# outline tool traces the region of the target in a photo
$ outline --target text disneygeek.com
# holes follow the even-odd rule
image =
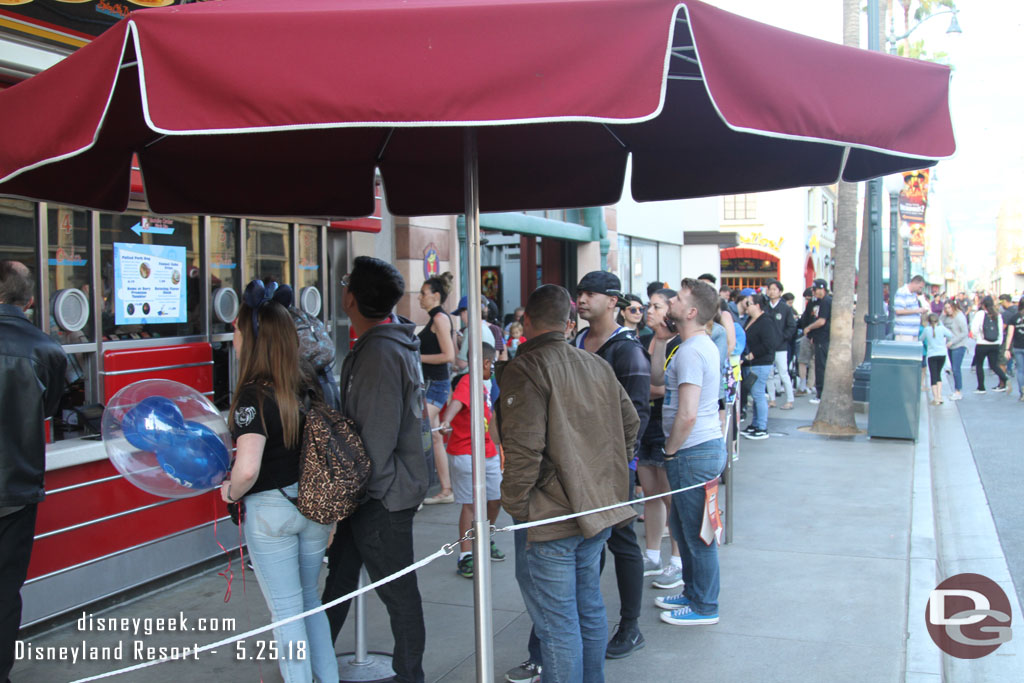
[[[65,661],[73,663],[89,661],[149,661],[166,658],[177,659],[198,659],[198,643],[175,646],[157,646],[137,637],[166,633],[191,633],[232,632],[236,630],[236,618],[188,618],[181,612],[174,616],[164,617],[102,617],[83,612],[76,624],[76,630],[81,633],[122,633],[134,637],[128,641],[119,641],[114,644],[92,645],[85,639],[70,645],[35,645],[29,641],[15,640],[15,659],[19,661]],[[208,654],[216,654],[215,649]]]

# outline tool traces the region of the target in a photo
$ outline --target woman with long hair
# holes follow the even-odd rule
[[[645,308],[641,299],[637,295],[631,294],[626,294],[625,298],[627,305],[625,308],[620,310],[617,316],[617,323],[632,330],[645,348],[648,347],[653,337],[653,331],[644,325]]]
[[[966,317],[952,298],[945,302],[940,322],[950,331],[951,336],[947,343],[947,348],[954,385],[954,391],[950,396],[951,400],[962,400],[962,368],[963,360],[967,350],[968,326]]]
[[[998,392],[1006,391],[1007,377],[1000,366],[999,352],[1003,339],[1002,320],[995,308],[994,301],[991,296],[986,295],[981,301],[980,307],[972,320],[972,332],[976,342],[974,361],[978,386],[975,393],[985,393],[984,368],[984,361],[988,359],[989,367],[997,376],[1000,384],[994,390]],[[986,336],[986,327],[990,331]]]
[[[939,405],[943,403],[942,396],[942,369],[946,359],[948,343],[952,340],[952,333],[939,322],[939,316],[934,313],[927,313],[927,324],[922,327],[919,338],[923,343],[930,377],[930,383],[932,395],[932,405]]]
[[[243,525],[253,567],[275,622],[321,605],[318,580],[332,525],[319,524],[304,517],[289,499],[297,496],[303,419],[299,397],[313,379],[300,371],[297,333],[292,319],[280,297],[275,301],[276,285],[266,287],[256,279],[247,286],[234,328],[233,344],[239,363],[239,376],[229,415],[229,426],[236,443],[236,454],[229,478],[221,486],[222,499],[233,504],[244,500],[245,514]],[[339,674],[327,616],[323,611],[275,629],[281,674],[286,682],[338,682]]]
[[[662,409],[665,392],[664,372],[668,362],[681,342],[674,324],[668,316],[668,302],[677,295],[673,289],[661,289],[651,294],[646,316],[648,327],[654,332],[649,348],[651,359],[650,420],[641,438],[638,454],[637,477],[646,497],[670,491],[665,465],[663,448],[665,440],[662,423]],[[671,545],[672,553],[670,562],[662,564],[661,551],[662,538],[670,512],[671,497],[667,496],[644,503],[645,546],[644,576],[659,575],[653,580],[656,588],[673,588],[682,584],[682,564],[678,545],[673,538]]]
[[[453,503],[454,497],[447,455],[442,435],[438,428],[440,423],[439,416],[452,392],[450,365],[456,359],[456,350],[452,332],[453,324],[443,305],[452,288],[453,278],[451,273],[447,273],[429,278],[422,285],[418,299],[420,307],[428,314],[429,322],[419,333],[422,370],[426,388],[425,395],[432,433],[434,460],[441,488],[438,494],[424,500],[424,504]]]

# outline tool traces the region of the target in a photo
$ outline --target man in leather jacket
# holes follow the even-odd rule
[[[17,261],[0,261],[0,403],[3,407],[0,417],[0,681],[6,681],[14,662],[14,645],[21,619],[21,589],[26,577],[33,543],[37,506],[44,496],[45,448],[44,420],[57,411],[63,390],[67,359],[62,348],[29,321],[24,313],[33,303],[33,279],[27,267]]]

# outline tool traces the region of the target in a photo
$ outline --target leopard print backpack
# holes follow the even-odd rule
[[[371,462],[359,435],[356,423],[322,402],[312,402],[306,397],[306,419],[302,437],[298,497],[289,499],[305,517],[321,524],[330,524],[344,519],[353,513],[364,496],[371,471]]]

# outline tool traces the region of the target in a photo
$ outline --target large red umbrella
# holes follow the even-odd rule
[[[131,156],[138,155],[148,206],[156,213],[358,216],[374,211],[374,169],[380,168],[389,209],[399,215],[467,213],[469,300],[479,297],[479,212],[614,204],[621,194],[627,157],[633,155],[632,195],[639,200],[675,199],[859,180],[932,165],[955,151],[948,107],[949,68],[842,47],[757,23],[691,0],[228,0],[138,11],[53,68],[0,94],[0,193],[120,212],[129,202]],[[490,657],[489,563],[476,569],[477,676],[488,680],[494,667]],[[476,556],[488,553],[482,423],[473,422]],[[471,347],[471,411],[482,413],[480,345]],[[470,307],[470,334],[479,329],[479,308]]]
[[[227,0],[135,12],[62,63],[0,94],[0,193],[116,211],[128,206],[130,157],[138,154],[148,203],[153,212],[350,216],[372,213],[374,168],[380,167],[390,211],[402,215],[464,212],[461,127],[473,125],[479,130],[480,210],[485,211],[603,205],[618,201],[628,153],[633,155],[633,196],[640,201],[748,192],[865,179],[901,170],[925,167],[955,151],[948,107],[948,67],[838,46],[761,24],[695,1],[628,0]]]

